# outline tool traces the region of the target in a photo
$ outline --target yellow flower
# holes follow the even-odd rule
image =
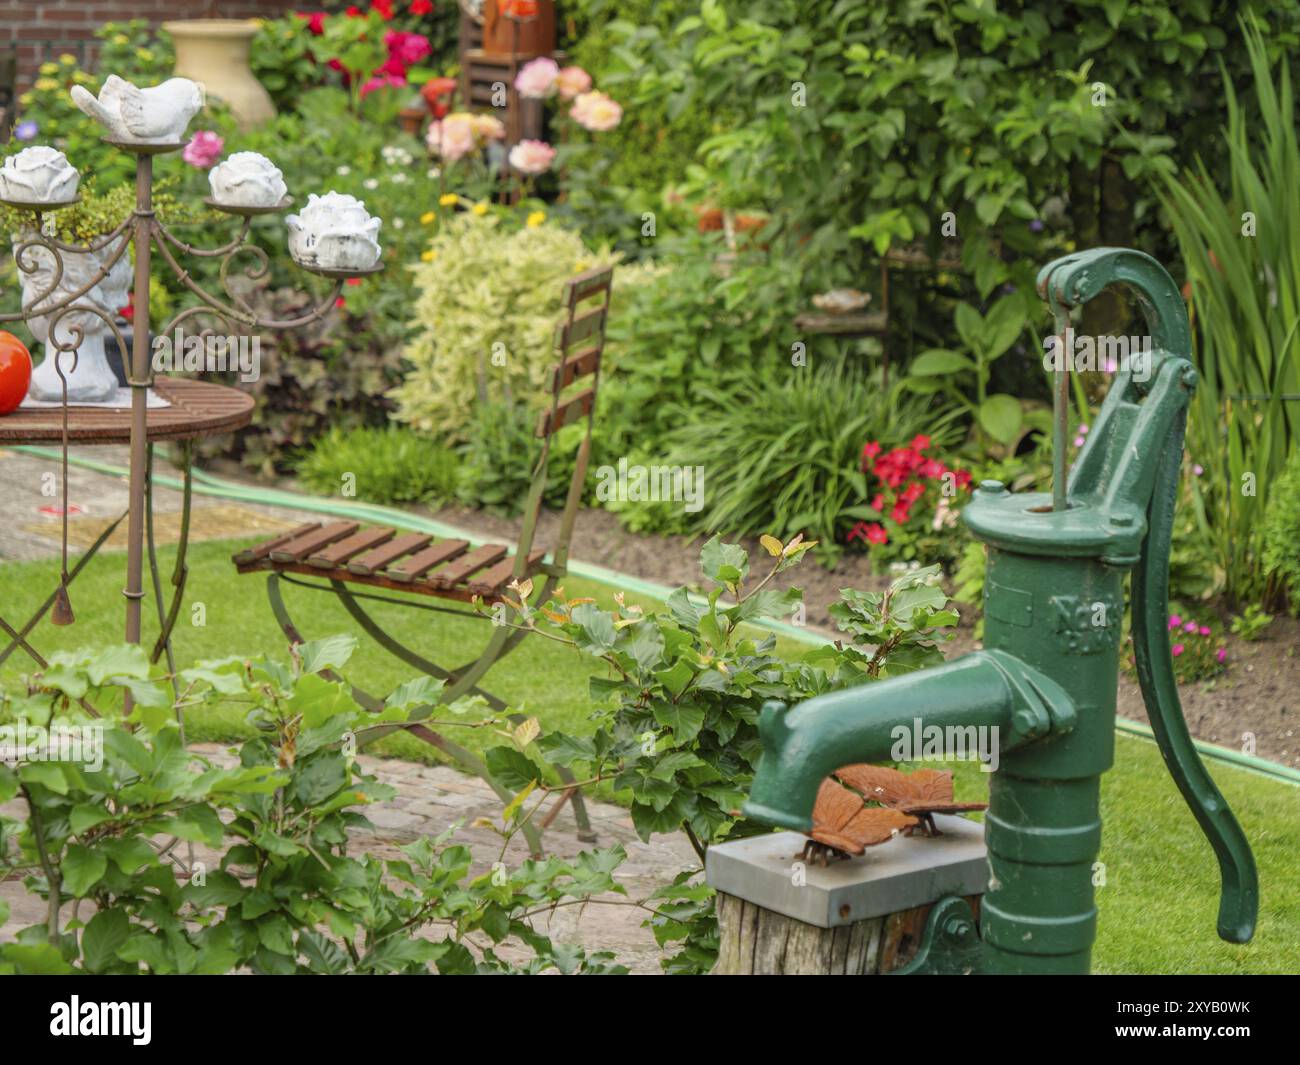
[[[112,39],[112,43],[121,46],[129,43],[129,38],[124,34],[118,33]]]
[[[459,201],[458,195],[454,193],[446,193],[441,196],[438,203],[442,206],[455,206]]]
[[[545,212],[539,210],[531,212],[527,217],[526,225],[531,228],[537,227],[543,224],[546,218]]]
[[[77,61],[75,55],[68,53],[63,53],[58,57],[61,64],[65,66],[75,66]]]
[[[476,215],[481,217],[487,213],[489,209],[488,204],[484,202],[478,202],[472,208],[472,212]]]
[[[56,79],[48,77],[37,78],[32,87],[38,90],[46,91],[60,89],[60,84]]]
[[[437,253],[433,250],[429,249],[421,253],[421,260],[425,262],[432,262],[436,257]]]
[[[21,94],[19,98],[20,103],[26,106],[30,105],[33,101],[34,98],[32,92],[26,92]]]
[[[137,49],[137,57],[143,61],[148,62],[154,60],[154,53],[149,49],[145,48]]]
[[[432,223],[436,218],[436,214],[432,210],[421,215],[419,220],[423,224],[427,225]]]
[[[51,62],[45,62],[39,68],[39,73],[45,75],[52,75],[59,72],[58,64]]]

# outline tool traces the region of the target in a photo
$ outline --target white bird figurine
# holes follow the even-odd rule
[[[188,122],[205,104],[204,90],[200,84],[185,78],[173,78],[155,87],[142,89],[115,75],[108,75],[97,98],[82,86],[73,86],[71,92],[73,100],[82,111],[105,127],[111,139],[126,143],[145,144],[168,144],[182,141]]]

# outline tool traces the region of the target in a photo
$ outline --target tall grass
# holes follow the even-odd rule
[[[1197,367],[1201,377],[1189,418],[1188,451],[1206,473],[1191,480],[1194,510],[1200,538],[1209,548],[1220,590],[1238,604],[1263,597],[1268,577],[1262,558],[1263,513],[1268,493],[1277,482],[1300,430],[1300,361],[1297,351],[1300,316],[1300,145],[1297,141],[1291,75],[1284,60],[1274,81],[1260,29],[1247,23],[1244,27],[1257,100],[1256,119],[1248,119],[1231,84],[1227,82],[1229,168],[1225,194],[1203,163],[1180,179],[1169,177],[1162,195],[1180,245],[1190,285]]]

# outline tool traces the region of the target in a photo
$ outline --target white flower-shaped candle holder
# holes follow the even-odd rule
[[[32,146],[5,160],[0,172],[0,199],[11,204],[50,206],[66,205],[76,201],[80,176],[61,151],[46,146]]]
[[[71,93],[74,102],[84,113],[98,121],[105,129],[110,140],[124,146],[178,146],[191,119],[204,106],[204,92],[200,84],[185,78],[172,78],[155,87],[142,89],[115,75],[109,75],[97,97],[81,86],[72,86]]]
[[[238,213],[249,211],[272,211],[288,206],[287,189],[281,170],[265,156],[255,152],[239,152],[233,154],[210,171],[209,182],[212,194],[209,204],[215,208]]]
[[[322,196],[311,194],[300,214],[287,216],[286,222],[289,232],[288,244],[291,255],[299,265],[314,272],[338,275],[350,275],[371,272],[377,268],[382,250],[377,240],[381,220],[369,214],[363,202],[352,196],[331,191]]]

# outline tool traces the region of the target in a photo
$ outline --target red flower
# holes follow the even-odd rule
[[[501,7],[502,14],[517,19],[528,19],[536,17],[538,13],[538,5],[536,0],[502,0]]]
[[[910,516],[908,505],[900,500],[892,509],[890,513],[891,519],[898,524],[906,524]]]
[[[324,31],[324,22],[327,15],[325,12],[296,12],[296,17],[306,20],[308,30],[314,35],[321,35]]]
[[[362,284],[363,279],[359,277],[346,278],[345,284],[349,286],[357,286]]]
[[[947,468],[943,463],[936,459],[928,459],[920,466],[920,474],[928,479],[937,479],[941,477],[947,472]]]
[[[888,540],[888,535],[883,526],[878,523],[872,523],[867,526],[865,535],[868,541],[875,544],[885,544]]]
[[[339,296],[335,301],[335,307],[340,309],[345,307],[346,301],[343,296]]]
[[[931,446],[931,439],[928,435],[918,434],[913,440],[911,444],[912,448],[918,451],[923,451]]]
[[[392,8],[392,0],[372,0],[371,10],[378,13],[384,21],[390,21],[394,16]]]
[[[409,13],[414,16],[422,16],[432,13],[433,7],[431,0],[413,0],[409,9]]]
[[[925,491],[925,486],[919,482],[912,482],[903,492],[900,497],[902,502],[909,505],[923,495]]]
[[[359,7],[354,5],[348,7],[345,11],[346,15],[351,18],[359,18],[364,17],[364,14]]]
[[[864,458],[873,458],[880,454],[881,448],[880,444],[874,440],[864,445],[862,453]]]
[[[962,488],[968,487],[972,479],[972,474],[967,470],[959,470],[955,472],[955,480],[957,487]]]
[[[884,497],[883,493],[877,493],[871,502],[871,508],[879,512],[883,512],[885,505]]]

